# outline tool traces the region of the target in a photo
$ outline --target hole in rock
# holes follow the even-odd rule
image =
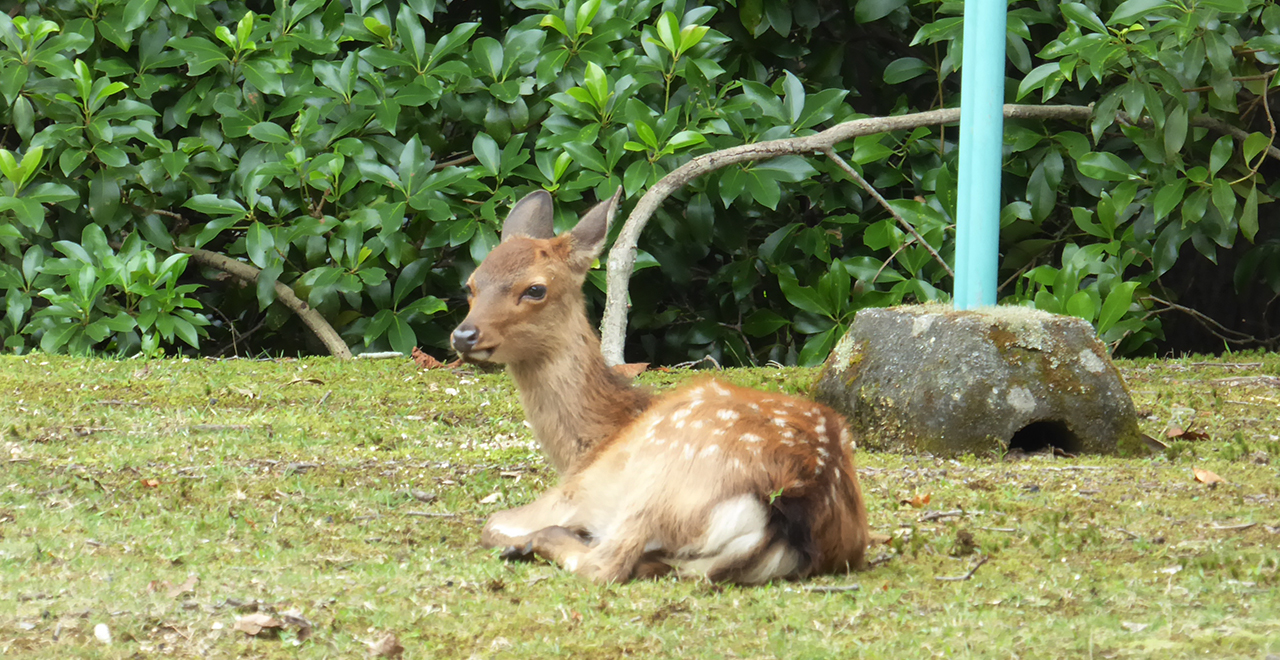
[[[1018,449],[1026,453],[1033,453],[1049,447],[1054,447],[1071,454],[1078,454],[1082,451],[1083,443],[1079,437],[1074,433],[1066,423],[1058,420],[1041,420],[1030,424],[1017,431],[1008,442],[1008,450]]]

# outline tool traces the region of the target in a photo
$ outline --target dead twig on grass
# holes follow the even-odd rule
[[[860,590],[860,585],[840,585],[838,586],[813,586],[805,588],[804,591],[812,593],[844,593],[858,591]]]
[[[1212,379],[1210,382],[1217,384],[1232,385],[1266,385],[1280,387],[1280,377],[1270,376],[1240,376]]]
[[[942,511],[933,511],[923,514],[918,520],[921,522],[928,522],[953,517],[959,517],[967,514],[964,510],[956,509],[958,510]]]
[[[1230,525],[1221,525],[1215,524],[1209,525],[1209,529],[1217,531],[1242,531],[1257,526],[1257,522],[1252,522],[1250,523],[1245,523]]]
[[[935,580],[940,581],[966,581],[972,578],[978,569],[988,561],[989,557],[985,555],[981,555],[973,565],[968,572],[961,576],[935,576]]]

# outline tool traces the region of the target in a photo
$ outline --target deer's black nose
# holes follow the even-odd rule
[[[479,339],[480,333],[478,329],[471,323],[464,322],[453,331],[451,338],[451,342],[454,349],[460,353],[466,353],[472,350]]]

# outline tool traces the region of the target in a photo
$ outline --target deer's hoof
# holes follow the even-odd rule
[[[532,541],[519,546],[513,545],[505,547],[499,555],[501,559],[508,561],[518,561],[529,560],[533,558],[534,554]]]

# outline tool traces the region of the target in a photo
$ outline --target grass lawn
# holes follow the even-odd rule
[[[506,563],[477,546],[480,524],[494,510],[529,501],[555,479],[524,425],[512,384],[504,374],[419,369],[410,360],[338,362],[330,359],[113,361],[38,355],[0,360],[0,656],[32,658],[103,657],[369,657],[370,646],[394,634],[408,658],[687,658],[1160,657],[1264,658],[1280,650],[1280,355],[1238,354],[1224,358],[1120,362],[1147,433],[1173,443],[1168,452],[1141,459],[1035,457],[1013,463],[986,456],[952,460],[859,451],[856,456],[874,531],[892,539],[871,549],[874,567],[855,574],[751,588],[666,579],[600,588],[540,563]],[[816,375],[807,369],[723,371],[726,380],[801,393]],[[692,373],[646,373],[638,380],[660,391]],[[1192,468],[1212,471],[1226,482],[1212,487],[1196,480]],[[269,627],[250,636],[253,621]]]

